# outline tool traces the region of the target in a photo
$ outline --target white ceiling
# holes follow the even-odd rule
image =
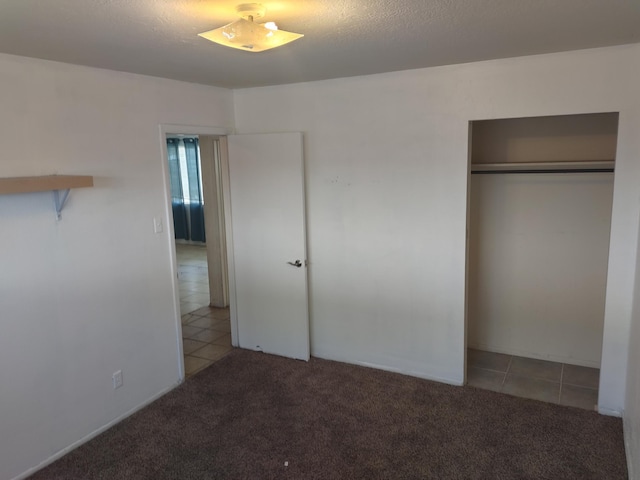
[[[279,84],[359,75],[484,60],[640,42],[640,0],[266,0],[261,3],[269,9],[263,21],[276,21],[282,29],[306,34],[304,38],[274,50],[252,53],[223,47],[198,37],[198,33],[222,26],[236,19],[235,8],[241,0],[0,0],[0,52],[233,88]]]

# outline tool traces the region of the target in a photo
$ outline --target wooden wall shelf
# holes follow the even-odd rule
[[[65,175],[50,175],[48,176],[37,176],[4,178],[0,178],[0,194],[12,194],[59,190],[65,190],[73,188],[89,187],[93,186],[93,176]]]
[[[31,193],[35,192],[52,191],[54,196],[54,202],[57,220],[61,219],[61,212],[65,204],[71,188],[93,187],[93,176],[67,175],[50,175],[48,176],[37,176],[4,178],[0,178],[0,195],[7,194]]]

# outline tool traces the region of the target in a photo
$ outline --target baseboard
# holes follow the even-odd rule
[[[510,355],[525,357],[562,363],[593,368],[600,368],[600,364],[595,362],[557,355],[546,355],[533,352],[523,351],[518,349],[506,348],[494,345],[480,344],[475,344],[469,343],[468,348]]]
[[[180,385],[185,380],[181,379],[180,381],[165,389],[123,414],[117,417],[113,420],[105,425],[95,430],[84,437],[52,455],[42,462],[10,480],[21,480],[25,479],[31,475],[57,460],[78,447],[94,438],[120,422],[148,405],[166,394]]]
[[[310,356],[318,358],[365,367],[414,377],[455,386],[464,386],[464,380],[457,380],[441,374],[414,370],[410,368],[402,367],[395,367],[344,357],[340,355],[332,355],[332,353],[312,351]]]
[[[598,406],[598,410],[597,410],[599,414],[607,416],[619,417],[623,417],[622,412]]]
[[[627,420],[625,416],[623,416],[623,428],[625,451],[627,461],[628,479],[631,480],[640,480],[636,477],[636,473],[634,469],[634,455],[640,455],[640,452],[635,452],[633,448],[633,430],[629,425]]]

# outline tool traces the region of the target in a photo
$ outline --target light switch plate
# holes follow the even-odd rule
[[[155,217],[154,217],[153,221],[154,229],[154,233],[158,234],[163,232],[163,223],[161,218]]]

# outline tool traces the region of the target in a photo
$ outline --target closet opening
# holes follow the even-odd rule
[[[592,410],[597,408],[604,321],[605,298],[618,122],[617,112],[573,115],[470,121],[469,232],[467,266],[467,385],[518,396]]]

